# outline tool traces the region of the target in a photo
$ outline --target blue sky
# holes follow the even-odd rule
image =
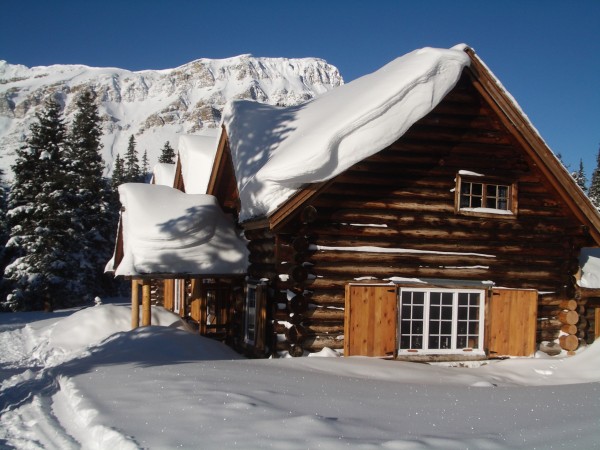
[[[185,0],[104,1],[88,0],[4,0],[0,7],[4,19],[0,36],[0,59],[29,66],[60,64],[80,64],[117,67],[133,70],[171,68],[199,58],[222,58],[247,53],[257,56],[320,57],[337,66],[347,82],[375,70],[396,57],[423,46],[448,47],[462,42],[471,45],[515,98],[552,149],[574,168],[582,157],[589,178],[595,166],[600,139],[600,0],[572,1],[543,0],[497,1],[402,1],[382,0],[362,1],[344,0],[315,1]]]

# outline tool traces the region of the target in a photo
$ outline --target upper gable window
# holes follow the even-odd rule
[[[482,216],[495,215],[510,216],[515,217],[517,212],[516,184],[475,174],[471,175],[467,175],[459,173],[456,178],[455,203],[456,212],[460,214]]]

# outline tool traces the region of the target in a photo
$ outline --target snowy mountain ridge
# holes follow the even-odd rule
[[[59,65],[31,67],[16,65],[0,60],[0,166],[10,179],[10,169],[15,157],[14,151],[24,143],[36,113],[42,109],[45,99],[53,95],[64,108],[66,123],[70,123],[75,111],[75,101],[80,94],[90,88],[96,92],[103,129],[103,156],[109,173],[117,153],[124,153],[130,136],[134,134],[140,156],[147,149],[151,165],[156,162],[161,148],[168,139],[175,148],[180,134],[203,134],[219,126],[222,108],[232,99],[249,99],[274,105],[289,106],[303,102],[342,84],[343,80],[337,68],[318,58],[297,59],[256,57],[247,54],[224,59],[199,59],[173,69],[133,71],[116,68],[98,68],[81,65]]]

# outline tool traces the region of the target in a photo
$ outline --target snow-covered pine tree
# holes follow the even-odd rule
[[[141,178],[141,172],[138,155],[136,147],[136,143],[135,139],[133,135],[131,135],[128,144],[127,150],[124,159],[124,182],[140,182]]]
[[[77,274],[79,285],[85,289],[84,297],[89,300],[102,292],[103,270],[112,250],[111,236],[115,227],[110,206],[110,187],[107,180],[103,178],[104,162],[100,153],[102,146],[100,139],[102,134],[95,94],[87,90],[76,101],[77,110],[68,137],[68,153],[69,181],[72,193],[71,206],[74,213],[72,219],[77,245],[76,255],[79,263]]]
[[[158,161],[159,163],[163,163],[174,164],[176,155],[174,150],[171,146],[169,141],[166,141],[162,149],[161,150],[161,154]]]
[[[588,196],[595,207],[600,211],[600,149],[599,147],[597,158],[597,165],[593,172],[590,184],[590,187],[588,191]]]
[[[571,173],[571,175],[577,184],[582,190],[583,192],[587,192],[587,179],[585,173],[583,163],[581,158],[580,161],[579,168],[578,170]]]
[[[43,111],[36,115],[38,121],[29,128],[31,133],[26,145],[17,151],[17,159],[13,166],[14,178],[9,196],[8,217],[10,228],[10,238],[7,246],[11,254],[11,263],[5,268],[5,280],[11,283],[10,292],[5,303],[11,310],[52,308],[56,304],[72,304],[76,299],[73,293],[72,249],[74,232],[71,222],[71,212],[65,207],[69,202],[67,174],[64,151],[66,132],[58,102],[52,98],[47,100]]]

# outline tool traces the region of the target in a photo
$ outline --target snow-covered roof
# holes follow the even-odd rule
[[[208,184],[217,147],[218,137],[216,133],[207,135],[183,135],[179,137],[178,152],[178,157],[180,162],[183,180],[186,193],[191,194],[205,194],[207,189]]]
[[[242,100],[234,101],[227,106],[223,114],[223,121],[227,131],[241,202],[240,220],[245,220],[270,214],[305,184],[325,181],[331,179],[356,163],[380,151],[400,138],[413,124],[431,111],[450,91],[457,83],[464,68],[471,62],[462,45],[447,49],[426,48],[414,51],[393,61],[377,71],[326,93],[302,105],[283,108]]]
[[[166,186],[173,187],[175,175],[176,168],[176,164],[164,163],[157,163],[153,169],[152,184],[161,185]]]
[[[231,219],[222,212],[214,196],[187,194],[166,186],[135,183],[128,183],[119,186],[120,199],[124,209],[122,216],[123,257],[115,271],[115,275],[134,276],[149,274],[174,274],[217,275],[242,274],[246,273],[248,254],[245,241],[236,230]]]

